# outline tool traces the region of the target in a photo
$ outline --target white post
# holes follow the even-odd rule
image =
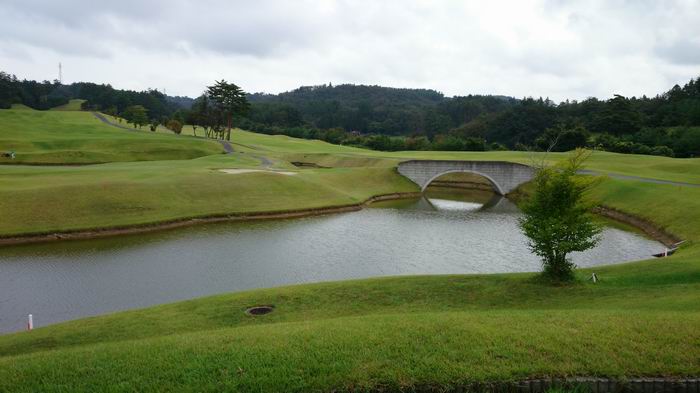
[[[596,283],[597,281],[597,275],[594,273],[593,272],[591,278],[593,283]]]
[[[668,248],[665,248],[664,257],[668,257]]]
[[[32,329],[33,331],[33,316],[34,315],[30,314],[28,316],[28,321],[27,330],[31,331]]]

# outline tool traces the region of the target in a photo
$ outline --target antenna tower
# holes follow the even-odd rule
[[[58,79],[60,84],[62,84],[62,65],[59,61],[58,68]]]

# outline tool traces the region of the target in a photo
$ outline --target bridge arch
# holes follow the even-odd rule
[[[425,184],[421,186],[421,192],[424,192],[430,184],[438,178],[444,175],[451,173],[472,173],[480,176],[488,180],[496,192],[500,195],[505,195],[505,193],[502,189],[500,185],[492,178],[489,175],[476,171],[456,169],[454,170],[450,170],[434,175],[431,179],[427,180]]]
[[[399,163],[398,172],[415,183],[424,191],[430,183],[440,176],[448,173],[461,172],[475,173],[487,179],[493,185],[496,192],[501,195],[505,195],[513,191],[520,185],[533,179],[536,171],[532,168],[526,165],[500,161],[468,161],[446,160],[411,160]]]

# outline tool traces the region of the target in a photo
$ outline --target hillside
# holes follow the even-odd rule
[[[124,161],[164,160],[189,159],[219,153],[223,151],[219,142],[151,133],[144,131],[131,131],[117,128],[103,123],[90,112],[75,111],[77,101],[73,101],[68,106],[49,111],[37,111],[26,107],[0,111],[0,151],[4,152],[15,151],[15,159],[0,156],[0,164],[82,164]]]

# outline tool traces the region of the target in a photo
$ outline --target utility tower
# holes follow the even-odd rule
[[[61,62],[59,62],[58,67],[58,79],[60,84],[62,85],[62,66]]]

